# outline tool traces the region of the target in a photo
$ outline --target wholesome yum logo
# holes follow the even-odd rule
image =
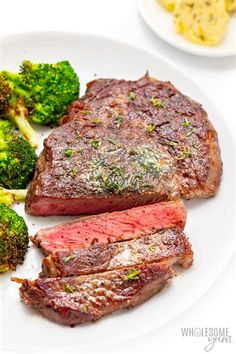
[[[181,328],[181,333],[183,337],[203,337],[207,339],[207,343],[205,347],[204,348],[206,352],[208,352],[213,349],[216,343],[232,343],[232,337],[229,332],[229,328],[225,328],[211,327],[202,328],[196,327],[198,328]]]

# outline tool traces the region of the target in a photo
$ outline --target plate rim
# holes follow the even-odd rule
[[[181,43],[179,44],[174,41],[172,41],[166,36],[156,29],[149,17],[146,9],[145,4],[148,1],[143,0],[139,0],[138,5],[139,14],[144,22],[153,33],[160,38],[163,42],[168,44],[169,46],[191,55],[200,57],[217,58],[226,58],[235,57],[236,55],[236,49],[234,50],[229,50],[225,52],[221,52],[220,50],[216,52],[212,53],[204,51],[205,47],[201,45],[202,52],[197,49],[199,48],[196,44],[196,47],[192,46],[194,45],[194,43],[188,43],[193,45],[188,48]],[[156,0],[151,0],[152,3],[156,2]]]
[[[1,49],[1,45],[10,41],[14,41],[23,39],[26,37],[31,38],[35,36],[56,36],[57,38],[64,36],[77,38],[81,37],[95,39],[99,39],[103,41],[112,42],[118,45],[127,47],[142,52],[143,54],[151,56],[160,60],[177,71],[185,80],[189,81],[192,87],[203,94],[206,99],[220,118],[222,116],[214,102],[209,97],[207,93],[205,93],[199,85],[195,83],[194,79],[188,77],[186,73],[168,58],[153,51],[130,43],[122,40],[118,40],[111,37],[84,32],[68,31],[24,31],[17,33],[13,33],[6,35],[0,35],[0,51]],[[169,320],[168,317],[162,324],[155,327],[140,331],[123,340],[114,340],[113,343],[92,344],[80,346],[80,350],[90,351],[93,350],[100,350],[104,348],[112,348],[114,345],[123,344],[136,338],[158,329],[168,324]],[[203,297],[222,275],[225,268],[230,261],[234,251],[233,247],[223,261],[222,266],[215,276],[213,281],[204,290],[198,299],[190,301],[184,310],[178,310],[171,320],[173,320],[190,309],[191,307]],[[65,348],[54,347],[47,349],[47,347],[40,348],[36,347],[27,347],[19,348],[13,345],[5,347],[0,344],[0,348],[7,350],[14,350],[20,353],[22,352],[31,353],[38,353],[42,351],[50,350],[50,352],[58,351],[59,352],[64,352]],[[231,145],[235,146],[235,142],[230,130],[227,122],[224,119],[224,128],[231,141]],[[78,347],[72,346],[66,349],[72,352],[78,351]]]

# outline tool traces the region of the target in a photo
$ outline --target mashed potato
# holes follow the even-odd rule
[[[236,10],[236,0],[225,0],[225,3],[226,9],[228,12],[232,12]]]
[[[174,10],[176,4],[176,0],[159,0],[159,3],[166,9],[171,12]]]
[[[176,2],[176,5],[174,11],[174,22],[177,32],[181,34],[185,37],[190,41],[194,43],[201,44],[207,46],[213,46],[219,43],[222,39],[227,29],[228,22],[229,16],[225,9],[225,5],[224,0],[181,0]]]

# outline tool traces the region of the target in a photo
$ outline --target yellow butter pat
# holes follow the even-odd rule
[[[181,0],[176,2],[176,4],[173,15],[174,15],[174,24],[177,32],[182,35],[191,42],[207,46],[213,46],[218,44],[223,38],[227,29],[229,18],[229,16],[225,8],[224,0],[198,0],[194,1],[190,0]]]

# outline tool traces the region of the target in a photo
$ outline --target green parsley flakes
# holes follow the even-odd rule
[[[65,148],[65,153],[66,157],[72,157],[73,153],[73,150],[71,148],[67,148],[66,150]]]
[[[157,126],[153,123],[151,123],[147,125],[146,130],[147,133],[151,133],[155,131],[156,127]]]
[[[174,141],[165,141],[165,144],[173,147],[177,146],[178,143]]]
[[[85,303],[81,305],[81,310],[82,312],[87,313],[89,310],[89,305],[86,303]]]
[[[186,160],[184,159],[188,158],[192,157],[192,153],[189,151],[187,147],[186,146],[183,150],[183,155],[177,158],[177,160]]]
[[[190,137],[194,132],[193,128],[192,130],[189,131],[186,135],[186,137]]]
[[[157,98],[153,96],[151,98],[151,102],[154,107],[160,108],[164,108],[164,105],[162,101]]]
[[[124,119],[123,116],[118,114],[118,115],[115,116],[114,121],[118,128],[120,127],[123,122]]]
[[[76,134],[76,138],[79,140],[82,138],[81,135],[80,131],[77,131]]]
[[[76,257],[74,256],[76,255],[70,255],[68,256],[63,259],[63,263],[67,263]]]
[[[134,92],[132,90],[129,94],[130,101],[131,100],[135,100],[135,99],[137,96],[138,95]]]
[[[155,252],[156,250],[156,245],[154,244],[150,244],[152,245],[148,246],[148,248],[151,252]]]
[[[118,142],[114,139],[112,137],[108,137],[107,140],[108,142],[115,146],[119,146]]]
[[[99,118],[95,118],[91,120],[91,123],[94,124],[101,124],[102,123],[102,119]]]
[[[189,118],[185,117],[183,122],[182,125],[183,127],[187,128],[191,126],[191,124],[188,119]]]
[[[76,177],[75,176],[77,175],[78,171],[78,170],[75,166],[71,171],[72,176]]]
[[[128,280],[136,280],[138,278],[139,272],[137,269],[131,269],[126,275],[125,279]]]
[[[90,142],[92,147],[97,150],[100,149],[100,148],[102,144],[102,143],[99,139],[95,138],[92,138]]]
[[[66,283],[65,282],[64,289],[67,293],[73,293],[75,290],[74,286],[70,285],[72,284]]]
[[[85,115],[89,115],[91,112],[88,110],[82,110],[79,112]]]

